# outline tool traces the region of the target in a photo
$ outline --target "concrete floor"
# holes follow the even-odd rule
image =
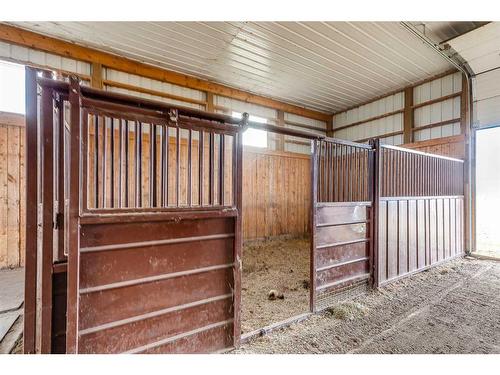
[[[500,262],[468,258],[455,260],[388,285],[379,290],[344,303],[287,328],[273,332],[266,336],[254,339],[232,353],[500,353]]]
[[[0,354],[5,353],[9,353],[14,349],[15,345],[22,333],[22,323],[24,288],[24,268],[0,270]]]

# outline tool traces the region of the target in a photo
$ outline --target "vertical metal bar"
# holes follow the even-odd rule
[[[176,206],[179,207],[180,201],[180,128],[177,127],[176,130]]]
[[[214,136],[213,132],[210,132],[209,135],[209,203],[210,205],[214,205],[214,172]]]
[[[188,206],[192,206],[192,129],[189,129],[188,132],[188,172],[187,193],[187,202]]]
[[[41,191],[43,212],[41,225],[42,231],[41,262],[41,272],[40,276],[41,280],[40,299],[41,306],[40,329],[40,349],[41,353],[51,353],[52,323],[52,274],[53,246],[54,194],[54,135],[53,130],[54,126],[53,115],[54,111],[53,98],[54,93],[52,89],[42,88],[41,105],[41,128],[42,140],[40,153],[42,161]]]
[[[313,140],[312,143],[311,172],[311,196],[310,217],[311,215],[310,226],[311,239],[310,244],[310,311],[315,313],[316,309],[316,255],[316,212],[318,200],[318,185],[316,182],[318,179],[318,145],[321,145],[321,141]]]
[[[38,110],[37,97],[37,88],[36,77],[37,73],[34,68],[26,67],[25,74],[26,128],[25,134],[26,154],[26,165],[25,169],[26,181],[26,192],[25,194],[26,202],[32,202],[26,205],[25,216],[26,220],[25,243],[25,274],[24,297],[24,318],[23,349],[25,354],[35,353],[36,321],[36,296],[37,274],[37,236],[31,235],[37,232],[38,202],[37,196],[38,174],[38,129],[37,114]]]
[[[119,122],[119,156],[119,169],[118,176],[119,174],[118,186],[119,184],[118,193],[118,207],[122,209],[123,203],[122,194],[123,184],[122,186],[123,170],[123,134],[124,130],[123,123],[124,120],[120,119]]]
[[[199,203],[200,207],[203,206],[203,198],[204,176],[204,131],[200,128],[199,135],[198,147],[199,155]],[[235,173],[234,170],[233,173]]]
[[[166,126],[165,127],[165,160],[166,158],[165,165],[165,207],[168,207],[169,203],[169,170],[170,172],[169,163],[170,159],[169,154],[170,146],[169,144],[170,140],[169,129],[168,125]]]
[[[81,191],[80,180],[81,133],[80,128],[80,94],[78,81],[72,78],[69,92],[71,132],[70,149],[70,158],[69,199],[68,251],[67,306],[66,343],[66,353],[70,354],[78,352],[78,322],[79,300],[79,239],[80,235],[79,226],[79,216]]]
[[[166,126],[162,125],[161,130],[161,162],[160,160],[161,166],[161,207],[166,207],[166,196],[165,192],[166,184],[166,174],[167,169],[166,162],[166,141],[168,141],[168,137],[166,133]]]
[[[103,119],[104,132],[103,137],[103,175],[103,179],[102,183],[103,189],[103,203],[102,207],[105,208],[107,207],[106,203],[107,195],[107,183],[106,181],[107,169],[107,119],[105,116]]]
[[[156,145],[157,138],[156,125],[152,123],[150,125],[150,207],[157,207],[157,143]]]
[[[130,136],[130,132],[129,121],[125,120],[126,125],[125,130],[126,135],[125,138],[125,207],[129,208],[130,207],[129,198],[129,169],[130,153],[129,146]]]
[[[373,151],[368,151],[370,161],[368,167],[368,174],[367,178],[369,182],[370,189],[369,198],[371,202],[369,230],[369,259],[371,279],[371,287],[378,287],[380,284],[380,279],[378,263],[379,257],[378,249],[379,227],[379,222],[380,190],[382,166],[381,161],[382,154],[380,150],[379,140],[369,141]]]
[[[225,148],[224,139],[224,134],[220,134],[219,153],[219,205],[224,206],[224,146]]]
[[[233,342],[235,347],[239,347],[241,336],[241,284],[242,262],[241,262],[243,238],[242,233],[242,192],[243,162],[242,158],[243,154],[242,133],[241,131],[236,134],[236,144],[232,146],[235,148],[234,157],[232,158],[233,168],[232,167],[233,173],[238,174],[235,180],[237,183],[237,189],[233,192],[235,195],[235,203],[238,214],[235,219],[235,237],[233,254],[234,264],[233,268],[234,282],[234,303]],[[200,129],[200,138],[203,139],[202,135],[203,131]]]
[[[142,126],[141,122],[135,121],[136,138],[135,147],[135,207],[137,208],[142,207]]]
[[[94,154],[95,160],[95,208],[99,208],[99,197],[100,199],[99,190],[99,116],[95,115],[94,114],[95,132],[95,156]]]
[[[114,208],[114,192],[115,188],[114,184],[115,176],[115,168],[114,164],[115,154],[115,147],[114,140],[115,136],[114,127],[115,120],[114,118],[110,118],[111,123],[110,126],[110,145],[111,151],[110,172],[110,195],[111,207]]]

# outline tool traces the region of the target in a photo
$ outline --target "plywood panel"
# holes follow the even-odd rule
[[[0,268],[17,267],[24,265],[24,213],[26,205],[24,195],[25,187],[24,172],[24,139],[25,135],[24,124],[24,117],[20,115],[0,113]]]
[[[245,146],[243,156],[243,236],[245,240],[285,235],[300,236],[308,233],[310,214],[310,157],[305,155],[256,149]]]

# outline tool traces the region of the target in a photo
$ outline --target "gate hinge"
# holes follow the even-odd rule
[[[54,225],[54,229],[59,230],[63,228],[64,224],[64,214],[62,213],[57,213],[55,219]]]

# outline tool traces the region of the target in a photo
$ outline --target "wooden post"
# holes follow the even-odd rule
[[[284,137],[286,137],[282,134],[275,134],[276,144],[276,150],[279,151],[284,151],[285,149],[285,141]],[[277,113],[278,115],[277,121],[278,119],[277,125],[280,126],[284,127],[285,125],[284,111],[280,110],[279,109]],[[268,132],[268,136],[271,136],[271,133]]]
[[[404,144],[412,143],[413,139],[413,124],[414,120],[413,113],[413,86],[405,88],[404,93],[405,98],[404,99],[404,124],[403,129],[404,133]]]
[[[91,71],[91,87],[99,89],[103,89],[102,64],[93,62],[92,64]]]
[[[212,92],[206,92],[206,100],[207,98],[206,110],[209,112],[215,112],[214,103],[214,96]]]
[[[333,137],[333,114],[327,121],[327,128],[326,135],[329,137]]]

